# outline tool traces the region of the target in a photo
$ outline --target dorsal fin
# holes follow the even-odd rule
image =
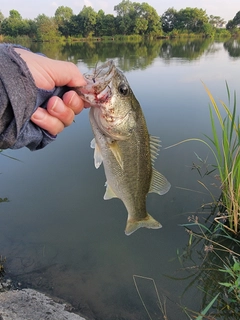
[[[158,137],[154,136],[149,135],[151,136],[149,136],[150,143],[151,159],[152,164],[153,166],[154,162],[158,155],[158,153],[160,149],[160,139]]]
[[[171,186],[167,179],[160,173],[154,168],[152,168],[152,176],[151,183],[149,191],[149,193],[153,193],[152,192],[156,193],[160,195],[162,195],[168,192]]]

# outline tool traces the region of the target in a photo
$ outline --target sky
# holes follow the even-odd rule
[[[106,15],[107,13],[114,14],[114,6],[120,3],[123,0],[54,0],[56,1],[48,0],[40,0],[35,1],[31,0],[1,0],[0,11],[3,13],[4,17],[8,17],[10,10],[14,9],[18,11],[24,19],[34,19],[40,14],[44,14],[50,17],[54,16],[56,9],[60,6],[66,6],[71,8],[74,14],[78,14],[82,9],[84,5],[92,7],[96,12],[102,8]],[[187,7],[195,8],[195,7],[204,9],[208,15],[220,16],[222,18],[226,21],[231,20],[240,9],[240,1],[238,0],[187,0],[131,0],[131,2],[140,2],[138,3],[146,2],[154,8],[155,8],[159,15],[161,15],[169,8],[173,8],[177,10],[183,9]]]

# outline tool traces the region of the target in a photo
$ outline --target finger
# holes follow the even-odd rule
[[[65,105],[62,99],[61,100],[58,96],[54,96],[50,98],[47,105],[47,110],[49,113],[51,115],[61,121],[65,127],[70,125],[73,122],[75,115],[74,111],[70,108]]]
[[[75,114],[76,115],[80,113],[84,108],[84,102],[78,94],[74,91],[70,91],[66,93],[65,93],[63,97],[63,101],[66,106],[72,109]]]
[[[31,121],[35,123],[38,126],[47,131],[52,135],[54,136],[61,132],[64,128],[64,125],[60,120],[53,116],[48,113],[48,111],[40,107],[32,114]]]
[[[37,86],[46,89],[51,89],[55,86],[65,86],[63,85],[72,86],[82,86],[86,85],[86,81],[78,68],[74,63],[70,62],[51,59],[47,57],[43,56],[21,48],[15,48],[14,50],[19,53],[22,58],[27,64],[33,76]]]
[[[61,86],[65,85],[74,87],[75,86],[82,86],[86,85],[86,81],[76,65],[70,62],[59,61],[57,60],[53,60],[49,59],[51,60],[51,64],[49,64],[49,68],[48,70],[50,74],[51,72],[51,76],[54,81],[56,86]]]

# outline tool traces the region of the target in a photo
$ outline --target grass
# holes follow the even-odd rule
[[[152,317],[151,313],[146,304],[143,298],[138,285],[137,280],[142,279],[150,282],[152,285],[157,298],[156,303],[161,313],[164,320],[168,320],[168,314],[167,309],[166,297],[160,298],[160,295],[157,287],[155,282],[153,278],[146,277],[138,275],[133,275],[133,280],[135,288],[140,299],[143,307],[145,310],[147,314],[148,319],[151,320],[155,319],[156,314]],[[215,303],[220,293],[217,293],[211,300],[204,308],[201,312],[195,312],[187,308],[180,305],[178,305],[179,309],[183,311],[188,319],[195,319],[197,320],[210,319],[212,320],[216,318],[212,318],[210,314],[208,317],[208,314]]]
[[[228,276],[228,280],[225,282],[219,282],[219,284],[227,289],[227,295],[231,297],[231,301],[233,301],[237,303],[240,303],[240,263],[238,259],[234,256],[233,257],[233,263],[229,265],[230,264],[224,264],[224,268],[220,268],[219,271],[224,273]]]
[[[218,315],[225,319],[239,318],[240,314],[239,306],[240,298],[240,242],[239,238],[240,224],[240,127],[239,116],[237,113],[237,108],[236,93],[234,93],[232,102],[229,88],[226,82],[228,100],[228,107],[222,100],[218,106],[212,95],[208,88],[204,85],[206,91],[210,100],[209,109],[212,137],[205,135],[207,141],[199,139],[194,139],[202,142],[207,145],[213,154],[216,162],[215,168],[218,173],[218,177],[220,181],[220,196],[218,200],[212,204],[212,210],[211,215],[216,214],[213,222],[209,228],[204,224],[199,223],[197,218],[192,219],[191,223],[185,226],[189,233],[189,245],[191,246],[193,239],[204,243],[204,251],[211,257],[208,262],[205,256],[203,263],[196,278],[201,280],[203,284],[203,292],[205,292],[205,299],[206,303],[210,299],[209,306],[216,297],[216,307]],[[194,225],[201,231],[197,233],[192,231]]]
[[[240,241],[237,236],[233,237],[223,225],[215,221],[208,227],[196,216],[192,216],[188,223],[183,225],[189,235],[189,240],[186,249],[180,254],[178,254],[178,259],[182,267],[182,270],[186,270],[185,263],[187,264],[187,270],[191,271],[191,275],[187,278],[191,280],[184,291],[184,295],[191,287],[197,287],[202,293],[202,302],[203,310],[208,310],[209,319],[224,319],[228,320],[233,319],[240,319],[240,310],[239,306],[240,298]],[[178,279],[185,280],[186,276]],[[189,268],[189,261],[193,263]],[[202,319],[208,319],[207,315]]]
[[[218,171],[219,179],[221,183],[220,188],[220,196],[218,202],[218,208],[221,208],[221,212],[227,217],[228,224],[223,225],[228,229],[236,234],[239,234],[240,222],[240,126],[239,115],[237,115],[237,110],[236,93],[234,92],[233,104],[232,109],[226,105],[223,101],[220,101],[221,109],[217,104],[208,88],[204,85],[206,91],[210,99],[211,103],[209,107],[210,119],[211,123],[212,137],[206,136],[207,141],[197,138],[193,138],[187,139],[176,144],[170,147],[178,145],[184,142],[193,141],[198,141],[205,144],[211,151],[216,161],[215,169]],[[228,97],[228,103],[231,104],[231,97],[228,85],[226,82],[226,86]],[[223,219],[216,218],[216,221],[220,223]]]
[[[236,93],[234,93],[233,109],[231,110],[223,101],[221,103],[226,115],[223,119],[219,108],[213,97],[207,87],[205,87],[211,102],[212,107],[210,107],[210,114],[212,133],[213,138],[207,137],[214,147],[214,153],[221,182],[221,190],[222,188],[221,198],[222,204],[226,209],[228,216],[229,226],[236,234],[239,230],[240,212],[240,128],[239,117],[237,114]],[[221,131],[221,137],[218,136],[217,131],[216,122],[213,115],[213,109],[216,114]],[[230,92],[227,84],[226,84],[229,102],[230,104]]]
[[[155,282],[153,278],[137,275],[133,275],[133,280],[135,288],[143,306],[146,312],[149,319],[152,320],[153,320],[152,316],[151,316],[150,312],[147,307],[141,294],[137,281],[138,278],[138,280],[140,279],[150,281],[153,286],[157,299],[157,304],[163,316],[163,319],[166,320],[168,319],[167,312],[166,304],[166,300],[164,298],[164,302],[162,302]]]

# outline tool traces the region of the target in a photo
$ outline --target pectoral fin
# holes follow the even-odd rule
[[[97,170],[100,166],[103,160],[103,158],[100,150],[95,140],[95,137],[91,142],[90,146],[94,149],[94,161],[95,167]]]
[[[155,169],[153,167],[152,172],[152,178],[149,193],[153,193],[152,192],[156,193],[160,195],[162,195],[168,192],[171,186],[167,179],[160,173]]]
[[[118,145],[117,141],[114,141],[108,144],[108,145],[110,149],[117,161],[121,168],[123,169],[123,163],[122,158],[121,151]]]

